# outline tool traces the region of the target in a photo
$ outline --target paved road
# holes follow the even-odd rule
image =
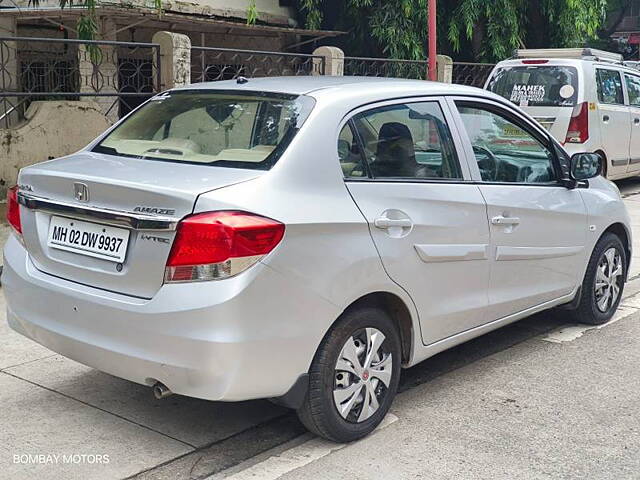
[[[640,478],[640,376],[637,372],[640,331],[640,299],[629,296],[640,291],[640,258],[633,258],[632,281],[626,288],[627,299],[618,321],[602,329],[587,331],[581,326],[569,326],[563,312],[541,313],[437,356],[403,373],[402,391],[389,418],[389,424],[369,438],[345,447],[312,439],[289,412],[264,401],[229,404],[201,401],[176,395],[157,402],[147,388],[106,375],[63,358],[11,332],[0,317],[0,477],[52,479],[150,478],[183,479],[208,477],[257,478],[355,478]],[[636,230],[636,253],[640,253],[640,180],[620,183]]]

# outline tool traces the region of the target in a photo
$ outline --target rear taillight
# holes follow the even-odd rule
[[[534,65],[545,64],[549,62],[549,60],[543,59],[536,59],[532,60],[523,60],[522,63],[525,64],[530,65]]]
[[[166,265],[165,282],[182,282],[224,279],[240,273],[256,263],[278,245],[284,235],[285,225],[272,219],[240,211],[217,211],[193,215],[182,220],[178,225],[176,236]]]
[[[587,141],[589,137],[588,107],[588,103],[584,102],[575,106],[572,115],[568,128],[565,143],[583,143]]]
[[[18,186],[16,185],[7,190],[7,212],[6,214],[7,220],[11,227],[20,235],[22,235],[22,231],[19,206],[17,195],[18,193]]]

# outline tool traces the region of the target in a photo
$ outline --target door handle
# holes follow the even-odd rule
[[[494,225],[517,225],[520,223],[520,219],[517,217],[505,217],[500,215],[492,218],[490,222]]]
[[[604,115],[602,119],[603,119],[603,123],[604,121],[605,123],[609,121],[610,119],[611,118],[607,115]]]
[[[374,224],[376,228],[384,229],[396,227],[403,228],[410,228],[414,225],[410,219],[390,219],[386,217],[379,217],[374,220]]]
[[[633,121],[634,125],[640,125],[640,118],[636,117]]]

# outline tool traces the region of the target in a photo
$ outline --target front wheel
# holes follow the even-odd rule
[[[620,303],[627,271],[627,261],[625,248],[618,236],[612,233],[606,233],[600,239],[596,245],[589,261],[582,286],[580,303],[574,313],[575,318],[578,322],[596,325],[604,324],[611,319]]]
[[[383,420],[396,394],[400,375],[401,351],[399,335],[393,322],[384,310],[372,307],[364,307],[346,312],[323,340],[315,356],[310,369],[309,390],[302,406],[297,412],[301,421],[310,431],[330,440],[338,442],[350,442],[368,435]]]

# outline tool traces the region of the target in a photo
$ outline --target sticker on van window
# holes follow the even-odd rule
[[[574,87],[571,85],[566,85],[562,86],[559,91],[559,95],[564,99],[568,99],[572,97],[575,91]]]
[[[526,105],[530,102],[543,102],[545,95],[545,85],[523,85],[515,84],[513,87],[510,98],[513,103],[523,104],[523,101]]]

